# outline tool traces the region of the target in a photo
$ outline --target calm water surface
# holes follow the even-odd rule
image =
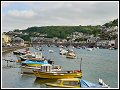
[[[105,83],[109,84],[111,88],[118,88],[118,50],[99,49],[96,49],[92,51],[88,51],[85,49],[78,49],[74,48],[72,49],[76,52],[77,58],[75,59],[69,59],[64,56],[60,55],[59,54],[59,47],[54,47],[56,46],[51,47],[43,46],[43,50],[45,51],[42,51],[43,55],[47,58],[49,58],[55,61],[55,64],[60,65],[61,65],[63,70],[70,70],[79,69],[80,67],[80,61],[82,57],[82,64],[83,78],[92,82],[98,83],[98,79],[101,78],[102,78]],[[5,67],[7,66],[7,62],[3,60],[2,61],[2,88],[46,88],[46,87],[45,83],[51,82],[55,82],[57,80],[49,79],[40,79],[36,78],[33,74],[23,74],[23,76],[20,72],[20,64],[15,62],[10,62],[9,61],[8,66],[13,66],[11,67]],[[2,59],[12,59],[16,61],[17,61],[17,57],[11,52],[2,55]],[[30,51],[33,52],[38,52],[40,51],[36,50],[32,47],[30,47]],[[54,50],[54,53],[49,53],[48,50],[50,49]],[[25,49],[21,49],[22,52]]]

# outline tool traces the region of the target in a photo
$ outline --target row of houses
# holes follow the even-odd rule
[[[2,37],[2,46],[25,46],[24,42],[25,42],[22,38],[18,37],[11,37],[7,35],[6,36],[3,32]]]
[[[102,26],[101,28],[102,32],[116,32],[114,33],[118,34],[118,26],[114,26],[110,27]]]
[[[32,43],[64,43],[68,41],[65,39],[58,39],[57,37],[51,38],[39,37],[32,37],[31,40]]]
[[[80,38],[85,38],[87,39],[95,36],[92,34],[92,35],[81,33],[83,32],[73,32],[72,34],[67,37],[68,38],[75,40],[75,39]]]
[[[114,39],[116,40],[109,40],[111,41],[107,40],[101,40],[97,42],[96,41],[96,46],[105,48],[109,48],[112,47],[117,49],[118,47],[118,38]]]
[[[70,37],[72,36],[68,37],[71,38],[69,40],[65,39],[60,39],[56,37],[52,38],[46,38],[43,36],[44,37],[39,36],[41,37],[31,37],[31,43],[49,43],[47,44],[51,43],[49,44],[56,43],[71,43],[69,42],[78,43],[95,43],[96,46],[101,47],[110,47],[111,46],[117,48],[118,46],[118,38],[117,38],[114,40],[102,40],[98,37],[94,37],[93,35],[87,35],[83,38],[86,38],[86,41],[81,41],[77,42],[79,41],[73,41],[77,38],[80,38],[84,36],[84,34],[83,33],[75,32],[72,34],[74,36]],[[18,37],[11,37],[7,35],[6,36],[3,32],[2,37],[2,45],[10,45],[10,44],[18,46],[24,46],[25,44],[25,42],[22,38]]]
[[[95,46],[100,47],[107,48],[111,47],[118,48],[118,38],[117,38],[114,40],[100,40],[100,38],[92,37],[87,39],[87,41],[82,42],[84,41],[77,42],[71,41],[73,40],[69,41],[71,40],[68,41],[65,39],[51,38],[37,37],[33,38],[31,38],[31,42],[34,43],[38,43],[45,44],[43,43],[47,44],[58,43],[71,43],[69,42],[75,43],[79,43],[77,44],[82,43],[89,43],[87,44],[91,43],[89,44],[94,43],[95,43]]]

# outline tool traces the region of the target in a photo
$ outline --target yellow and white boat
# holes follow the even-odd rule
[[[82,71],[81,70],[77,70],[65,71],[53,71],[51,65],[43,64],[45,65],[42,65],[40,70],[34,69],[36,70],[33,70],[35,76],[39,78],[52,78],[50,79],[55,78],[57,79],[62,78],[76,78],[74,77],[79,78],[83,77],[82,76]]]
[[[68,52],[66,54],[66,58],[68,58],[72,59],[76,58],[76,55],[74,51],[72,50],[68,50]]]
[[[23,73],[29,74],[33,74],[33,70],[37,70],[35,69],[40,70],[42,65],[40,66],[21,66],[21,73],[25,74]],[[61,71],[61,66],[57,65],[55,65],[47,64],[48,67],[48,65],[52,67],[52,71]]]
[[[65,78],[63,79],[58,79],[56,82],[52,83],[46,83],[47,87],[52,87],[65,88],[80,88],[80,79],[76,78]]]

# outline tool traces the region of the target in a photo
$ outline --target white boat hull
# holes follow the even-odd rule
[[[34,67],[26,67],[22,66],[21,69],[21,73],[26,74],[24,73],[29,74],[33,74],[33,70],[36,69],[40,69],[42,68]]]

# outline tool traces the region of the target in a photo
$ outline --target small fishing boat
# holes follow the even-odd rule
[[[35,58],[35,55],[33,54],[27,54],[23,55],[19,56],[19,57],[21,61],[19,62],[26,61],[24,60]],[[19,59],[18,58],[18,60],[19,60]]]
[[[53,71],[52,67],[49,65],[44,65],[46,64],[42,65],[40,70],[33,70],[34,74],[37,78],[57,78],[55,79],[62,78],[72,78],[76,77],[81,78],[82,76],[82,71],[80,70],[75,70],[65,71],[59,70],[61,71]]]
[[[115,48],[111,47],[107,49],[111,50],[115,50]]]
[[[25,55],[25,52],[15,51],[13,51],[13,54],[16,55]]]
[[[109,88],[109,87],[104,85],[93,83],[92,83],[89,81],[78,78],[65,78],[61,79],[59,79],[55,82],[53,83],[47,83],[45,84],[49,87],[53,87],[66,88]]]
[[[36,61],[34,60],[41,61],[47,60],[49,64],[53,64],[55,62],[51,60],[44,57],[41,52],[35,52],[33,55],[32,53],[28,54],[19,56],[16,57],[18,57],[18,61],[21,62],[27,60],[33,60]]]
[[[90,48],[87,48],[87,51],[92,51],[94,49]]]
[[[82,49],[86,49],[86,47],[85,46],[81,46]]]
[[[21,62],[23,63],[21,63],[22,65],[33,66],[41,66],[43,64],[53,64],[55,62],[50,60],[51,59],[45,59],[47,58],[43,57],[41,52],[35,52],[35,54],[27,54],[26,57],[21,59],[22,60],[26,60]]]
[[[104,86],[105,87],[106,87],[110,88],[110,86],[105,83],[100,77],[99,80],[99,84]]]
[[[61,48],[65,47],[63,45],[59,45],[60,49]]]
[[[54,51],[53,50],[49,50],[49,53],[53,53]]]
[[[33,60],[33,59],[36,60],[44,60],[44,59],[41,52],[34,52],[36,53],[31,53],[23,55],[20,56],[22,62],[23,61],[24,61],[28,59]]]
[[[81,79],[80,82],[80,86],[83,88],[110,88],[110,86],[104,83],[104,84],[99,81],[98,83],[93,83],[89,81]]]
[[[21,74],[33,74],[33,70],[36,69],[41,69],[41,68],[37,66],[38,67],[33,66],[35,67],[31,66],[33,67],[29,66],[22,65],[21,68]]]
[[[45,66],[43,65],[47,66],[51,66],[52,67],[52,71],[61,71],[61,66],[57,65],[45,64],[44,63],[40,66],[30,66],[22,65],[21,68],[21,73],[33,74],[33,70],[40,70],[42,66]]]
[[[36,50],[42,51],[43,50],[42,47],[38,47]]]
[[[66,55],[66,54],[68,51],[62,48],[60,48],[60,50],[59,54],[62,55]]]
[[[68,50],[68,52],[66,54],[66,58],[68,58],[72,59],[76,58],[76,56],[75,52],[71,49],[72,50]]]
[[[63,79],[59,79],[55,82],[51,83],[46,83],[47,87],[51,87],[52,89],[52,87],[61,88],[80,88],[80,80],[77,78],[61,78]]]
[[[13,54],[16,55],[24,55],[30,53],[29,48],[26,48],[24,52],[17,51],[13,51]]]
[[[37,66],[38,67],[42,65],[43,64],[48,64],[48,61],[46,60],[26,60],[22,62],[21,65],[24,66],[34,66],[32,67],[36,66],[35,67]]]

